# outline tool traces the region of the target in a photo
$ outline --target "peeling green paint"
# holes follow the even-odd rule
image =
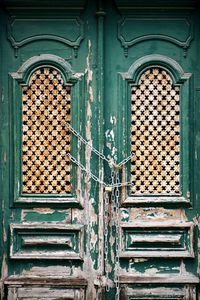
[[[183,127],[181,132],[182,146],[181,184],[185,187],[178,201],[173,197],[145,195],[134,197],[127,186],[120,189],[120,224],[119,233],[120,277],[121,299],[144,298],[164,299],[164,292],[171,292],[170,296],[194,300],[199,270],[198,259],[199,194],[200,162],[199,158],[200,146],[199,117],[200,108],[199,63],[197,51],[199,40],[199,13],[194,1],[187,1],[185,6],[179,1],[160,1],[149,3],[145,1],[120,0],[110,1],[72,1],[49,1],[48,6],[41,8],[43,1],[35,0],[31,3],[39,8],[26,9],[27,3],[16,9],[17,1],[7,0],[14,5],[0,12],[2,54],[7,59],[1,59],[2,72],[0,80],[2,86],[0,107],[1,133],[1,182],[0,233],[1,280],[14,275],[28,278],[71,279],[85,279],[88,287],[83,286],[87,300],[115,299],[116,289],[115,283],[116,271],[116,230],[112,212],[114,203],[109,202],[109,224],[105,224],[104,187],[100,185],[76,165],[72,164],[72,185],[75,191],[68,202],[65,197],[53,196],[41,197],[39,202],[32,194],[18,199],[21,183],[20,165],[21,161],[20,138],[20,124],[21,116],[20,105],[15,105],[13,115],[11,108],[15,98],[21,103],[21,79],[10,81],[12,76],[22,75],[18,70],[36,56],[39,61],[44,54],[50,58],[57,55],[56,67],[62,69],[72,88],[72,125],[90,145],[85,146],[80,139],[72,135],[72,155],[91,172],[103,181],[110,182],[112,162],[118,162],[130,155],[131,133],[131,86],[136,85],[141,72],[149,66],[160,65],[159,57],[165,58],[161,65],[170,71],[180,87],[182,108],[181,113]],[[26,258],[15,259],[10,257],[10,247],[15,239],[10,234],[10,223],[15,226],[23,225],[20,237],[26,232],[24,242],[16,241],[15,253],[27,245],[28,253],[37,253],[34,259]],[[68,246],[69,252],[84,250],[80,259],[39,259],[40,252],[53,248],[59,256],[59,246],[64,252]],[[44,19],[49,30],[56,33],[48,37],[35,39],[34,30],[44,35],[45,25],[36,25],[34,19],[38,19],[38,24]],[[21,38],[27,34],[29,42],[14,48],[8,34],[16,35],[15,39]],[[130,181],[130,161],[120,171],[120,180]],[[109,164],[92,151],[90,146],[93,146],[111,160]],[[108,226],[108,260],[105,262],[105,226]],[[76,228],[67,239],[64,233],[68,225]],[[64,228],[60,240],[57,235],[59,226]],[[28,239],[28,226],[36,229]],[[84,226],[83,235],[77,230],[78,226]],[[80,45],[74,45],[77,41],[76,32],[80,37]],[[38,225],[50,230],[45,234]],[[10,15],[17,19],[10,25]],[[109,272],[108,278],[104,277],[106,266]],[[14,131],[15,121],[18,125],[19,132]],[[70,289],[81,285],[73,284],[66,289]],[[68,22],[69,26],[61,26],[61,22]],[[147,37],[149,29],[155,35]],[[15,194],[13,187],[13,177],[16,183]],[[25,29],[21,31],[14,26],[20,26]],[[110,287],[110,291],[105,291],[106,284]],[[52,61],[47,59],[46,64],[51,65]],[[56,226],[51,231],[48,226]],[[27,69],[25,77],[30,75]],[[155,243],[160,250],[155,250]],[[159,29],[162,35],[156,34]],[[62,35],[65,40],[59,40]],[[154,60],[148,61],[151,56]]]

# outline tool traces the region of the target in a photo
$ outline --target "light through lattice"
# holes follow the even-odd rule
[[[66,122],[70,122],[70,88],[63,85],[63,80],[60,72],[53,68],[49,67],[43,67],[36,70],[30,78],[29,85],[22,88],[23,95],[22,118],[23,124],[22,128],[23,132],[22,144],[23,148],[22,159],[23,185],[23,193],[44,193],[48,194],[55,193],[63,194],[71,192],[70,174],[71,168],[69,158],[65,155],[70,152],[70,133],[66,126]]]
[[[132,188],[132,193],[137,194],[175,194],[180,193],[180,129],[179,94],[180,88],[173,85],[170,75],[164,70],[160,68],[151,68],[142,74],[138,86],[132,87],[132,115],[131,138],[131,147],[135,155],[132,160],[131,165],[131,179],[134,185]]]

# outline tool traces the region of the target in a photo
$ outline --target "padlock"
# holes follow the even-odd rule
[[[105,189],[106,192],[112,192],[112,186],[106,186]]]

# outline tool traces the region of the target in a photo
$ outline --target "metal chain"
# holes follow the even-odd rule
[[[115,177],[116,184],[115,193],[115,200],[114,204],[115,208],[115,241],[116,245],[115,262],[115,276],[114,280],[115,280],[116,291],[115,300],[119,300],[120,287],[119,280],[119,270],[120,266],[119,253],[119,236],[120,218],[120,205],[119,201],[120,197],[119,188],[118,184],[120,180],[119,179],[119,170],[116,170]]]
[[[108,286],[109,276],[108,261],[108,247],[109,239],[108,235],[109,217],[109,196],[108,192],[105,191],[104,194],[104,250],[105,254],[104,259],[105,270],[106,284],[106,291],[108,292],[110,289],[109,284]]]
[[[89,170],[88,170],[69,153],[65,154],[70,158],[70,160],[74,163],[83,171],[92,178],[92,179],[100,184],[101,184],[105,187],[110,187],[110,185],[105,183],[105,182],[100,179]],[[134,184],[131,182],[126,182],[122,183],[121,182],[117,183],[118,184],[114,183],[112,187],[114,188],[117,187],[130,186]]]
[[[83,138],[81,134],[77,131],[67,122],[66,123],[67,126],[73,134],[82,142],[86,145],[90,147],[92,151],[93,152],[102,159],[106,161],[108,164],[112,166],[113,164],[116,168],[120,168],[130,160],[135,154],[133,153],[123,160],[118,164],[114,164],[110,161],[112,160],[107,159],[105,155],[100,152],[95,148],[87,141]]]
[[[78,132],[67,122],[66,125],[75,136],[82,142],[86,145],[90,147],[93,152],[102,159],[106,161],[109,165],[112,170],[111,173],[111,184],[107,184],[102,180],[100,179],[89,170],[87,169],[79,162],[69,153],[67,155],[73,163],[75,163],[81,170],[85,172],[95,181],[104,186],[105,190],[104,195],[104,250],[105,254],[104,259],[105,268],[106,286],[106,291],[109,292],[110,288],[108,283],[109,281],[108,255],[109,251],[108,249],[109,239],[109,234],[108,230],[109,224],[109,194],[106,188],[110,188],[111,193],[112,213],[112,218],[113,224],[115,228],[115,241],[116,245],[115,262],[115,274],[114,279],[116,290],[115,300],[119,300],[120,296],[119,270],[120,269],[119,248],[119,241],[120,219],[120,205],[119,201],[120,197],[119,188],[123,186],[128,186],[134,184],[131,182],[127,182],[121,183],[119,177],[119,169],[129,161],[135,155],[132,153],[128,157],[124,159],[118,164],[113,163],[112,161],[107,159],[104,154],[101,153],[82,137],[80,133]]]
[[[124,165],[130,160],[131,160],[131,158],[136,154],[132,153],[130,154],[132,155],[130,155],[119,163],[118,165],[117,163],[117,167],[120,168]]]
[[[112,169],[111,174],[111,185],[112,189],[111,196],[111,203],[114,204],[115,200],[115,173],[114,169]],[[115,207],[116,206],[112,205],[112,225],[115,226]]]
[[[101,153],[95,148],[87,141],[82,137],[80,133],[73,128],[67,121],[66,123],[67,127],[69,127],[70,131],[82,142],[86,145],[90,147],[92,151],[93,152],[98,156],[109,163],[111,162],[106,158],[104,154]]]
[[[107,186],[105,182],[101,181],[97,176],[90,172],[92,171],[88,170],[79,162],[69,153],[67,153],[67,155],[73,163],[74,163],[83,171],[92,178],[92,179],[100,184],[101,184],[105,187]]]

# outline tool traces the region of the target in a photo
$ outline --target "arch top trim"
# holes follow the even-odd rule
[[[191,74],[192,73],[185,73],[182,67],[173,59],[169,57],[163,55],[157,54],[151,54],[153,55],[148,55],[140,58],[135,61],[130,67],[127,72],[123,73],[120,73],[123,79],[126,80],[130,81],[133,83],[138,84],[139,79],[141,75],[147,68],[152,67],[162,67],[167,71],[169,72],[175,84],[176,83],[182,83],[190,78]]]
[[[65,84],[71,82],[75,82],[84,74],[80,73],[75,73],[72,69],[70,64],[64,59],[58,56],[51,54],[43,54],[36,56],[32,57],[23,63],[21,67],[19,68],[17,72],[14,72],[10,73],[13,79],[17,80],[18,81],[22,84],[28,84],[29,79],[32,74],[35,70],[36,69],[43,66],[49,66],[57,68],[61,73],[63,77],[64,83]]]

